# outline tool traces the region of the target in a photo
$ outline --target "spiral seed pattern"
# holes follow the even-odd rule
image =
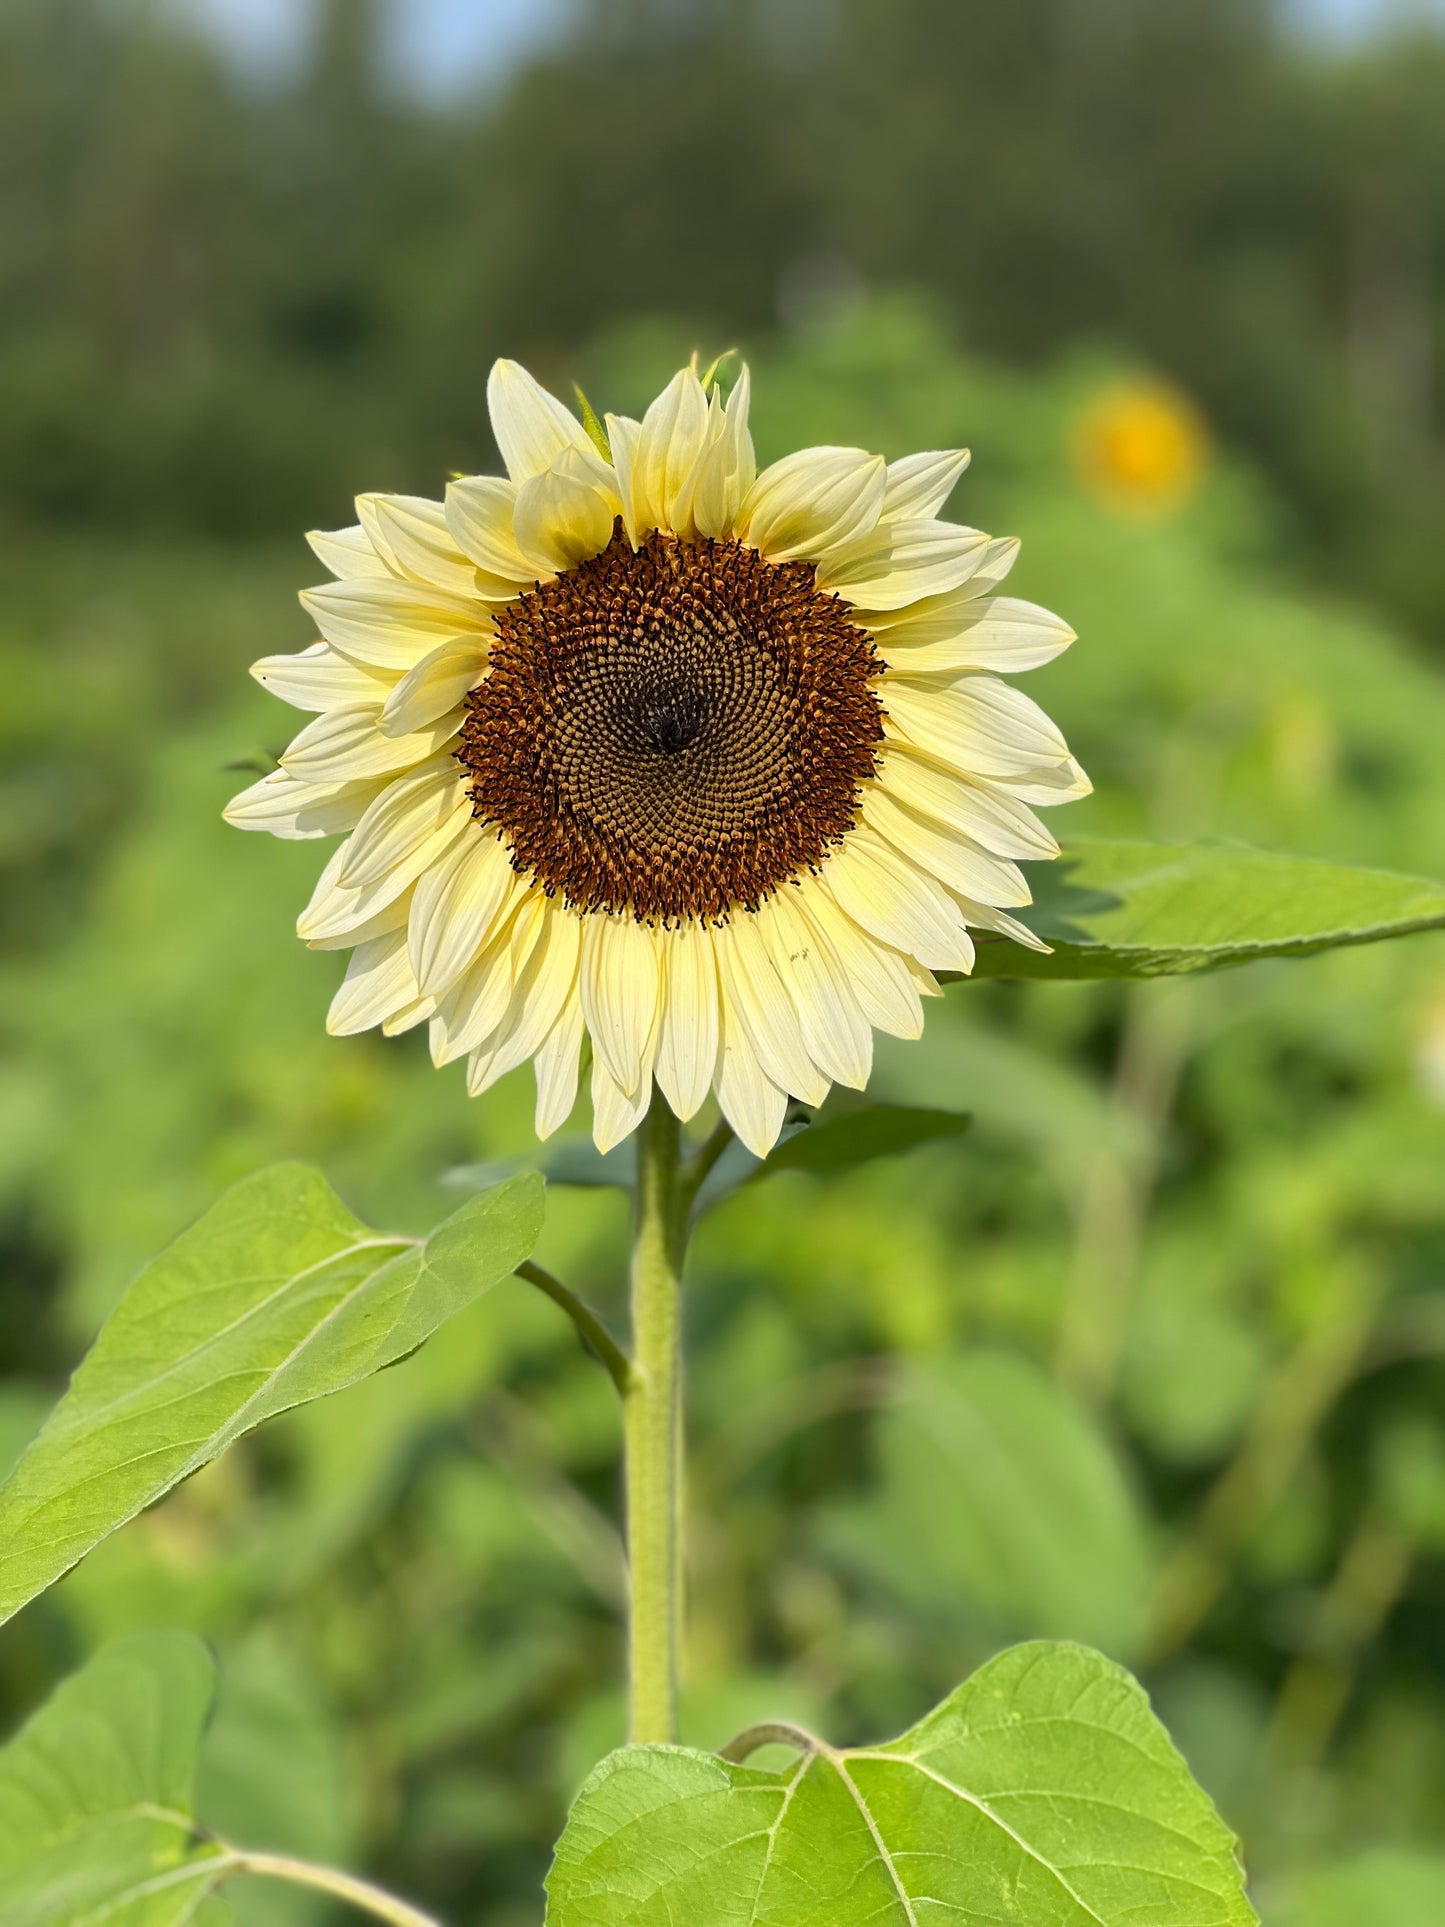
[[[458,747],[477,818],[506,832],[517,868],[578,911],[629,912],[645,922],[719,921],[737,906],[753,907],[788,879],[817,865],[854,823],[860,785],[874,770],[883,714],[872,684],[882,671],[869,638],[846,619],[845,604],[816,590],[811,564],[773,564],[733,539],[686,543],[659,531],[634,553],[619,521],[605,551],[497,611],[488,677],[468,696],[469,715]]]

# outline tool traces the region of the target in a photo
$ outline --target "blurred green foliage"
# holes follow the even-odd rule
[[[243,677],[250,659],[309,639],[290,594],[314,575],[294,528],[343,522],[357,487],[439,489],[447,469],[486,467],[485,356],[525,350],[611,408],[636,410],[689,348],[747,336],[763,457],[803,441],[975,449],[953,513],[1026,538],[1018,591],[1064,611],[1083,639],[1032,683],[1096,780],[1078,831],[1229,837],[1424,874],[1445,873],[1440,677],[1402,632],[1445,611],[1439,447],[1398,343],[1441,326],[1427,263],[1445,219],[1437,44],[1329,65],[1290,52],[1245,5],[819,5],[613,8],[484,111],[426,112],[376,82],[359,7],[333,6],[315,70],[296,91],[247,95],[196,49],[114,7],[15,0],[0,15],[0,155],[28,187],[0,237],[0,727],[4,734],[0,1117],[0,1457],[20,1448],[125,1280],[235,1177],[280,1156],[316,1161],[368,1222],[421,1232],[456,1204],[462,1167],[530,1151],[526,1073],[474,1105],[415,1039],[324,1038],[337,962],[294,941],[317,850],[225,830],[228,766],[281,745],[287,717]],[[1433,939],[1167,984],[959,985],[931,1009],[926,1047],[880,1048],[877,1095],[974,1115],[969,1133],[832,1179],[791,1171],[720,1205],[699,1235],[690,1307],[693,1553],[686,1738],[711,1746],[758,1717],[794,1717],[843,1741],[901,1730],[1003,1641],[1042,1632],[1090,1637],[1133,1666],[1245,1845],[1262,1914],[1282,1927],[1435,1927],[1445,1791],[1445,945]],[[0,1719],[7,1727],[97,1643],[144,1626],[194,1627],[220,1651],[223,1698],[202,1771],[205,1810],[228,1835],[362,1866],[454,1919],[528,1927],[569,1794],[622,1727],[613,1391],[551,1305],[504,1285],[405,1365],[268,1427],[128,1528],[0,1634]],[[1070,455],[1082,412],[1147,366],[1185,383],[1230,448],[1181,510],[1131,517],[1089,494]],[[540,1258],[620,1320],[619,1194],[555,1191]],[[949,1532],[918,1531],[918,1438],[943,1427]],[[319,1922],[309,1897],[236,1891],[245,1922]]]

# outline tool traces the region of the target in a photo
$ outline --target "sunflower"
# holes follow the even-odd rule
[[[892,463],[849,446],[804,448],[756,472],[745,368],[728,394],[685,367],[638,421],[612,415],[587,427],[515,363],[496,363],[487,396],[507,476],[455,480],[442,503],[397,494],[358,497],[356,526],[308,538],[335,581],[301,595],[323,638],[300,654],[264,658],[252,670],[264,687],[312,716],[269,774],[231,801],[229,822],[291,839],[342,835],[297,926],[309,945],[352,952],[327,1022],[333,1034],[427,1026],[437,1065],[466,1057],[472,1094],[534,1059],[539,1136],[555,1131],[575,1105],[584,1035],[590,1039],[595,1140],[606,1151],[641,1121],[655,1084],[684,1121],[711,1092],[741,1140],[760,1156],[776,1141],[790,1096],[816,1106],[833,1083],[865,1085],[875,1030],[917,1038],[937,971],[968,972],[975,928],[1039,947],[1009,910],[1030,901],[1018,861],[1057,854],[1033,807],[1072,800],[1090,787],[1056,727],[998,675],[1047,662],[1074,638],[1055,615],[997,592],[1018,545],[938,519],[968,453],[926,452]]]

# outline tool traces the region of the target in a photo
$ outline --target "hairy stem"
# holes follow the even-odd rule
[[[627,1394],[631,1368],[626,1355],[596,1313],[580,1298],[545,1269],[529,1259],[516,1267],[516,1275],[540,1290],[568,1314],[576,1327],[586,1347],[604,1365],[621,1395]]]
[[[630,1725],[633,1742],[671,1742],[677,1734],[676,1698],[681,1616],[681,1272],[686,1233],[679,1184],[679,1125],[660,1092],[656,1092],[637,1136],[637,1178],[631,1272],[633,1355],[625,1399],[626,1501],[631,1603],[629,1637]]]
[[[324,1892],[396,1927],[440,1927],[434,1918],[370,1883],[344,1873],[285,1855],[230,1849],[222,1863],[232,1873],[273,1877]]]

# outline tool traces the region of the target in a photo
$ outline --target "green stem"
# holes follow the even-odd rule
[[[545,1269],[529,1259],[516,1267],[516,1275],[540,1290],[568,1314],[587,1348],[604,1365],[621,1395],[626,1397],[631,1369],[627,1357],[595,1312],[580,1298]]]
[[[325,1892],[395,1927],[440,1927],[435,1919],[370,1883],[341,1872],[285,1855],[230,1849],[223,1864],[232,1873],[272,1877]]]
[[[676,1699],[681,1617],[681,1273],[686,1231],[679,1186],[679,1125],[660,1092],[656,1092],[637,1134],[637,1177],[631,1271],[633,1354],[625,1402],[626,1500],[631,1603],[629,1637],[630,1727],[634,1743],[671,1742],[677,1737]]]

